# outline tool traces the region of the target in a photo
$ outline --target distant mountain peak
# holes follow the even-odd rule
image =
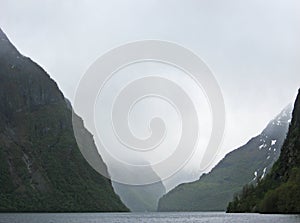
[[[269,174],[262,178],[255,186],[251,185],[245,185],[240,193],[236,194],[232,202],[228,203],[227,212],[249,212],[272,213],[300,213],[300,127],[300,91],[298,91],[298,95],[295,102],[292,114],[292,118],[287,135],[282,146],[280,156],[271,168]],[[281,117],[285,117],[284,113]]]
[[[232,198],[234,194],[240,191],[245,184],[251,183],[255,183],[259,180],[265,177],[273,164],[278,158],[280,153],[280,149],[286,136],[291,118],[292,105],[288,105],[273,119],[269,122],[265,129],[258,135],[249,140],[245,145],[229,153],[212,169],[210,173],[201,176],[199,180],[189,183],[181,184],[162,197],[159,202],[159,211],[216,211],[225,210],[228,203]]]
[[[284,124],[292,122],[291,121],[291,120],[293,109],[293,104],[291,103],[287,105],[270,123],[274,125],[282,125],[282,123]]]

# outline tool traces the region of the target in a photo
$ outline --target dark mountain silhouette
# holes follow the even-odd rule
[[[0,211],[4,212],[15,211],[49,211],[53,212],[80,211],[128,211],[114,191],[110,181],[99,174],[87,163],[78,149],[72,127],[72,109],[55,83],[44,70],[30,59],[20,54],[0,28]],[[88,146],[95,147],[92,136],[84,127],[81,119],[77,116],[77,120],[82,126],[82,133],[90,139]]]

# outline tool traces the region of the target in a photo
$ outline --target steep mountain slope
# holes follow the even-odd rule
[[[235,193],[241,190],[243,186],[248,183],[254,183],[260,178],[264,177],[279,156],[281,147],[287,132],[291,116],[292,105],[289,105],[273,120],[267,125],[260,135],[253,138],[245,145],[229,153],[212,169],[210,173],[202,175],[199,180],[189,183],[181,184],[162,197],[159,202],[158,211],[207,211],[226,210],[227,205]]]
[[[274,165],[270,173],[264,179],[260,181],[256,187],[252,186],[245,186],[241,194],[237,195],[232,202],[229,203],[227,211],[230,212],[251,212],[274,213],[300,213],[300,88],[298,94],[294,107],[291,124],[286,138],[282,147],[280,156],[278,160]]]
[[[166,191],[162,182],[158,182],[153,184],[147,185],[127,185],[113,182],[113,186],[116,192],[121,198],[121,199],[126,206],[132,211],[137,212],[153,212],[157,211],[158,202],[160,197],[164,195]]]
[[[160,198],[166,193],[166,189],[161,181],[152,184],[144,185],[128,185],[120,183],[112,182],[114,188],[116,192],[120,197],[123,202],[131,211],[140,212],[153,212],[157,210],[158,202]],[[121,173],[126,174],[126,178],[129,179],[132,177],[137,178],[143,178],[144,172],[136,171],[134,167],[132,168],[128,167],[128,169]],[[153,179],[154,178],[160,179],[159,177],[153,169],[151,173],[148,168],[148,174],[154,175]],[[148,164],[145,160],[143,164]],[[111,174],[112,172],[110,167]]]
[[[21,55],[9,41],[0,28],[0,211],[111,211],[124,211],[128,210],[114,192],[110,181],[100,175],[89,166],[78,149],[72,127],[72,112],[69,105],[55,83],[43,69],[29,59]],[[84,128],[82,123],[82,133],[90,138],[89,146],[94,146],[93,139],[89,132]],[[78,117],[78,123],[82,121]]]

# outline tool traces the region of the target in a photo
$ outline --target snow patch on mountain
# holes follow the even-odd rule
[[[256,180],[258,175],[257,171],[255,171],[254,174],[254,178],[251,180],[254,181]]]
[[[267,168],[266,166],[263,170],[263,173],[260,179],[263,179],[265,177],[267,169]]]

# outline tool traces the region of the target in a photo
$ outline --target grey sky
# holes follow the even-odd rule
[[[131,41],[147,39],[156,39],[174,42],[190,49],[200,56],[212,68],[224,95],[227,114],[227,123],[224,141],[219,157],[242,144],[262,130],[270,119],[274,117],[283,107],[294,100],[297,90],[300,86],[300,27],[300,2],[296,0],[187,0],[183,1],[169,0],[160,1],[148,0],[132,0],[106,1],[92,0],[88,1],[70,0],[46,0],[42,1],[36,0],[19,1],[15,0],[0,0],[0,26],[19,50],[25,55],[30,57],[44,68],[58,84],[66,96],[72,100],[79,80],[91,63],[101,55],[112,48]]]

